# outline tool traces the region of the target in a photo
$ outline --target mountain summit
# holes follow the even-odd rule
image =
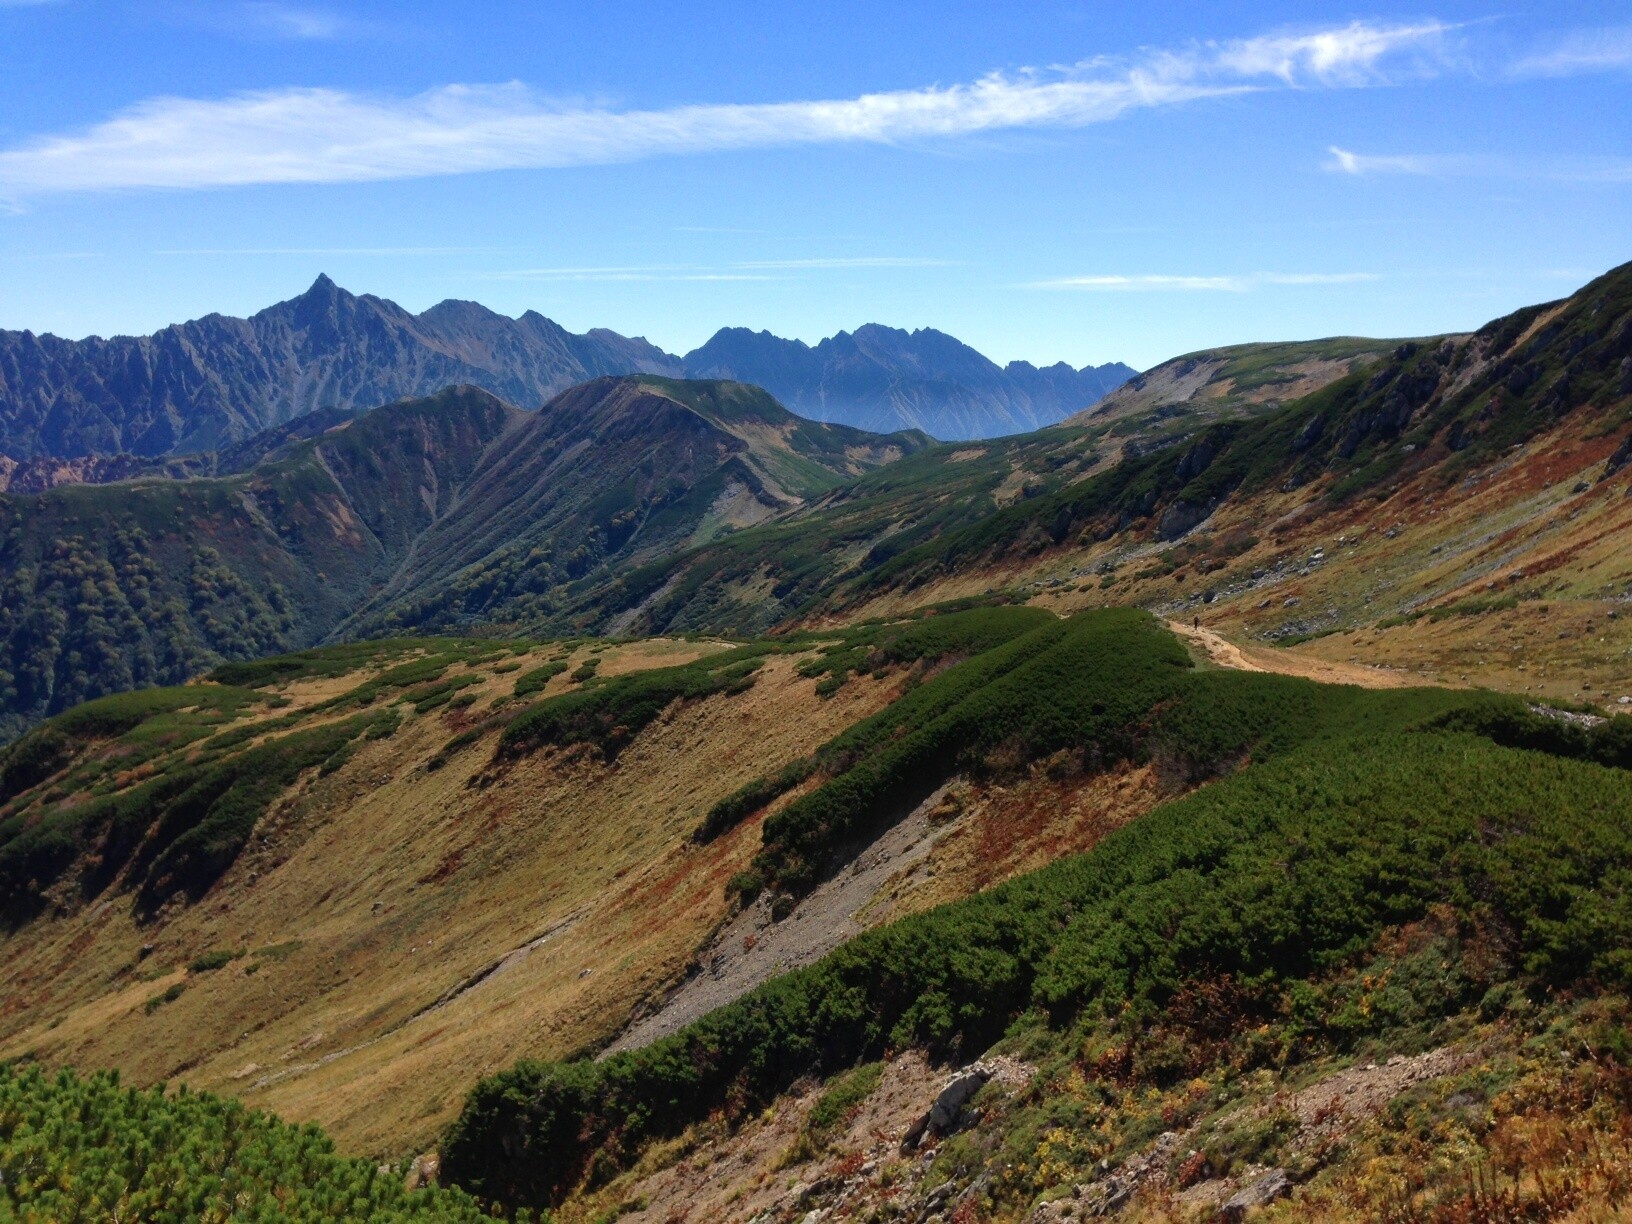
[[[459,384],[478,386],[510,402],[532,407],[571,385],[607,373],[678,373],[678,362],[644,341],[602,331],[579,337],[533,311],[512,320],[471,302],[445,301],[416,316],[382,297],[353,295],[322,274],[305,293],[244,319],[214,314],[146,336],[75,340],[0,330],[0,451],[17,458],[123,453],[147,456],[213,450],[320,408],[366,409]]]
[[[466,383],[515,404],[534,408],[573,385],[603,376],[636,374],[749,381],[764,386],[795,410],[816,419],[887,433],[918,427],[942,439],[984,437],[1038,428],[1087,407],[1134,373],[1125,366],[1036,368],[1022,362],[1001,368],[954,338],[928,330],[907,332],[871,324],[811,346],[744,329],[726,329],[685,359],[602,327],[577,335],[532,310],[512,319],[471,301],[446,300],[416,315],[381,297],[352,294],[321,274],[306,292],[245,319],[213,314],[145,336],[72,339],[0,330],[0,455],[16,460],[126,454],[148,458],[217,450],[321,408],[360,411]]]

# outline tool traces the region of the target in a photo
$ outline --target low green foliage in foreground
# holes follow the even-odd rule
[[[0,1069],[0,1221],[142,1220],[154,1224],[188,1224],[199,1220],[449,1222],[486,1219],[470,1197],[454,1189],[405,1190],[403,1174],[380,1170],[371,1161],[340,1158],[319,1127],[291,1125],[230,1100],[188,1091],[138,1090],[121,1087],[117,1074],[101,1073],[82,1079],[67,1071],[47,1073],[34,1066]]]
[[[513,759],[543,747],[588,743],[611,757],[676,700],[698,700],[715,694],[741,692],[752,685],[754,674],[771,651],[767,646],[753,645],[709,656],[683,666],[638,672],[593,685],[587,684],[543,701],[513,719],[500,737],[499,756]]]
[[[959,768],[1011,769],[1060,752],[1080,753],[1085,764],[1155,756],[1195,778],[1247,767],[1126,827],[1094,850],[965,900],[857,937],[813,966],[778,978],[661,1042],[598,1062],[524,1063],[477,1086],[444,1146],[445,1172],[460,1185],[506,1202],[544,1204],[624,1167],[643,1145],[718,1112],[743,1117],[807,1074],[828,1075],[910,1044],[967,1057],[1018,1025],[1065,1031],[1080,1025],[1138,1032],[1144,1026],[1255,1028],[1280,1017],[1278,1059],[1345,1047],[1392,1026],[1471,1007],[1491,988],[1632,986],[1632,775],[1619,767],[1628,738],[1623,720],[1589,732],[1538,718],[1513,699],[1440,690],[1366,692],[1283,678],[1190,670],[1172,638],[1138,613],[1111,611],[1046,626],[934,677],[883,714],[841,737],[855,764],[766,823],[767,857],[795,831],[812,853],[877,825],[923,789]],[[1482,946],[1477,957],[1451,953],[1440,968],[1356,1009],[1332,983],[1373,956],[1387,932],[1434,917]],[[1231,999],[1230,1008],[1174,1007],[1212,991]]]

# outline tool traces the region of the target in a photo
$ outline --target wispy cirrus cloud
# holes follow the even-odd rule
[[[740,263],[733,266],[743,269],[770,269],[787,270],[810,269],[895,268],[919,268],[952,266],[953,261],[926,258],[906,257],[825,257],[796,259],[752,261]]]
[[[598,267],[552,267],[513,269],[495,274],[502,279],[586,281],[759,281],[785,279],[781,274],[810,271],[874,268],[930,268],[954,266],[954,261],[913,257],[871,256],[867,257],[825,257],[733,262],[719,267],[693,264],[665,264]]]
[[[399,246],[395,247],[256,247],[234,248],[181,248],[156,250],[152,254],[171,257],[262,256],[331,256],[340,257],[363,256],[403,257],[461,255],[493,252],[498,248],[447,246]]]
[[[414,246],[342,247],[328,246],[324,247],[243,247],[165,248],[152,250],[149,254],[159,257],[235,257],[257,256],[280,257],[288,256],[349,257],[387,257],[392,258],[454,256],[497,253],[504,248],[469,246]],[[84,259],[105,257],[106,251],[77,251],[73,252],[44,252],[10,253],[9,258],[46,259]]]
[[[247,27],[273,37],[300,40],[328,40],[342,36],[353,31],[353,23],[336,14],[316,9],[294,7],[276,3],[247,3],[241,9],[242,19]]]
[[[47,136],[0,152],[0,193],[15,198],[45,193],[150,188],[206,188],[275,183],[330,183],[602,164],[712,151],[840,143],[896,143],[1031,128],[1069,128],[1107,122],[1133,111],[1276,88],[1348,88],[1430,70],[1451,27],[1436,21],[1386,25],[1358,22],[1314,31],[1196,44],[1117,59],[1096,59],[1065,69],[990,75],[971,83],[874,93],[842,99],[624,110],[553,103],[521,84],[444,86],[409,98],[377,97],[318,87],[265,90],[218,99],[150,98],[83,132]]]
[[[512,269],[491,274],[489,279],[506,280],[588,282],[640,282],[644,281],[703,282],[763,281],[779,279],[764,273],[703,268],[681,265],[635,265],[631,266],[547,267]]]
[[[1379,173],[1430,174],[1434,172],[1433,168],[1434,158],[1416,155],[1366,155],[1343,149],[1337,146],[1330,146],[1328,150],[1329,159],[1322,168],[1355,176]]]
[[[1483,178],[1548,181],[1563,184],[1611,184],[1632,182],[1632,159],[1609,156],[1552,156],[1529,158],[1472,154],[1361,154],[1332,145],[1324,169],[1351,176],[1402,175],[1445,178]]]
[[[1632,25],[1570,32],[1546,49],[1518,61],[1511,69],[1511,75],[1519,77],[1564,77],[1609,72],[1632,71]]]
[[[241,0],[235,3],[213,3],[192,5],[172,11],[169,19],[184,25],[199,27],[237,38],[259,41],[327,41],[367,34],[375,28],[372,24],[318,6],[284,3],[280,0]]]
[[[1136,275],[1105,274],[1051,278],[1028,283],[1025,287],[1034,289],[1112,292],[1246,292],[1266,286],[1302,286],[1348,284],[1378,280],[1374,273],[1295,273],[1257,272],[1237,275],[1174,275],[1158,274]]]

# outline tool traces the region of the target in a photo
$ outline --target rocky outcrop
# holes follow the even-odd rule
[[[1291,1178],[1285,1170],[1277,1168],[1271,1170],[1231,1196],[1221,1207],[1218,1214],[1219,1220],[1234,1221],[1243,1219],[1249,1212],[1266,1206],[1280,1198],[1288,1196],[1292,1188]]]
[[[1198,506],[1180,499],[1169,505],[1162,515],[1158,523],[1157,532],[1158,537],[1165,541],[1175,540],[1186,534],[1208,518],[1212,511],[1211,507]]]
[[[1000,1057],[973,1063],[955,1072],[941,1088],[931,1106],[910,1125],[902,1137],[899,1148],[903,1155],[915,1150],[926,1141],[952,1133],[967,1121],[966,1108],[977,1093],[993,1080],[1015,1087],[1028,1081],[1034,1070],[1030,1066],[1013,1059]]]
[[[1632,459],[1632,434],[1629,434],[1607,461],[1605,468],[1599,480],[1607,480],[1619,473]]]

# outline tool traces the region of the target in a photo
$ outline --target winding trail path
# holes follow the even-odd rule
[[[1166,621],[1167,628],[1204,654],[1216,666],[1237,670],[1279,673],[1332,684],[1349,684],[1376,689],[1445,684],[1402,670],[1318,659],[1296,654],[1290,650],[1236,645],[1212,630],[1177,621]]]

